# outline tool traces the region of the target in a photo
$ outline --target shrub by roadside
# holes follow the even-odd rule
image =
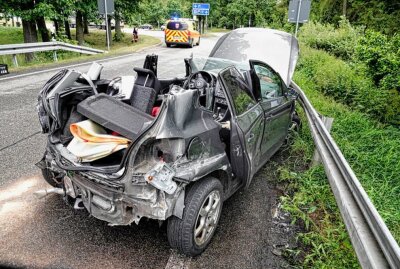
[[[337,57],[347,60],[352,60],[355,51],[355,47],[357,44],[359,39],[362,35],[363,29],[359,27],[356,28],[350,25],[349,21],[342,17],[338,27],[330,24],[323,24],[319,22],[315,22],[311,21],[303,26],[300,32],[299,39],[310,47],[326,51]]]
[[[313,49],[306,46],[301,46],[301,56],[299,62],[298,67],[309,80],[313,82],[315,89],[325,94],[332,96],[338,101],[342,102],[350,106],[354,109],[367,113],[384,123],[396,125],[400,125],[400,93],[396,90],[389,90],[380,88],[376,86],[371,78],[357,65],[348,63],[333,56],[324,51]]]
[[[315,22],[311,22],[303,26],[299,39],[302,45],[302,61],[305,66],[311,63],[308,74],[314,81],[318,89],[324,93],[332,96],[337,100],[370,114],[377,119],[384,123],[400,126],[400,52],[399,48],[400,42],[400,35],[388,36],[378,32],[370,31],[364,32],[362,28],[352,26],[347,20],[342,18],[337,28],[332,25]],[[309,48],[321,50],[318,53]]]

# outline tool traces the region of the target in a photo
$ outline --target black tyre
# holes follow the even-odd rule
[[[61,188],[62,186],[62,180],[59,176],[58,178],[59,175],[53,172],[49,169],[47,168],[43,168],[45,169],[41,169],[43,177],[47,183],[54,187]]]
[[[167,48],[168,47],[171,47],[171,44],[170,43],[166,43]]]
[[[199,36],[198,42],[196,44],[198,47],[200,44],[200,38]]]
[[[172,248],[177,248],[180,252],[189,256],[195,256],[201,254],[206,248],[210,242],[215,232],[221,214],[223,202],[223,188],[221,182],[217,179],[212,177],[208,177],[194,183],[188,191],[185,198],[185,206],[182,219],[173,216],[168,219],[167,230],[168,240]]]

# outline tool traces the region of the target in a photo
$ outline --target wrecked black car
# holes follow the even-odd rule
[[[39,95],[37,108],[42,129],[48,136],[48,142],[43,159],[37,165],[41,168],[44,177],[54,188],[44,191],[43,195],[53,192],[63,194],[74,202],[75,208],[86,208],[91,215],[112,225],[128,225],[133,222],[138,223],[144,217],[167,222],[167,232],[170,245],[186,255],[197,256],[207,247],[216,229],[221,213],[223,202],[240,188],[249,186],[254,175],[284,143],[290,129],[300,125],[295,112],[295,96],[289,87],[298,55],[298,42],[292,35],[279,31],[257,28],[246,28],[232,31],[219,39],[208,58],[189,58],[184,60],[186,74],[181,78],[163,79],[157,78],[157,55],[148,55],[143,68],[135,67],[136,76],[125,76],[108,80],[100,78],[102,66],[94,63],[87,74],[71,70],[62,70],[46,83]]]

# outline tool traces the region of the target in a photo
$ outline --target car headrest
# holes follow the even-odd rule
[[[157,77],[156,76],[152,70],[142,68],[138,67],[137,67],[132,68],[139,74],[137,75],[142,75],[146,76],[148,75],[153,78],[153,77]]]

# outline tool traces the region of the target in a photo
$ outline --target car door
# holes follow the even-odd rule
[[[230,153],[232,168],[235,175],[242,179],[246,187],[250,184],[252,178],[256,171],[261,159],[260,144],[262,139],[264,126],[264,115],[262,107],[254,98],[249,87],[246,83],[241,73],[234,67],[228,67],[220,72],[219,77],[222,82],[228,101],[229,108],[232,114],[231,121],[231,132]]]
[[[260,102],[264,112],[264,121],[265,121],[262,141],[261,145],[262,159],[266,162],[280,147],[286,138],[290,122],[294,104],[293,98],[287,98],[287,89],[278,73],[265,63],[257,61],[250,61],[250,65],[257,76],[255,79],[259,79],[259,89]]]

